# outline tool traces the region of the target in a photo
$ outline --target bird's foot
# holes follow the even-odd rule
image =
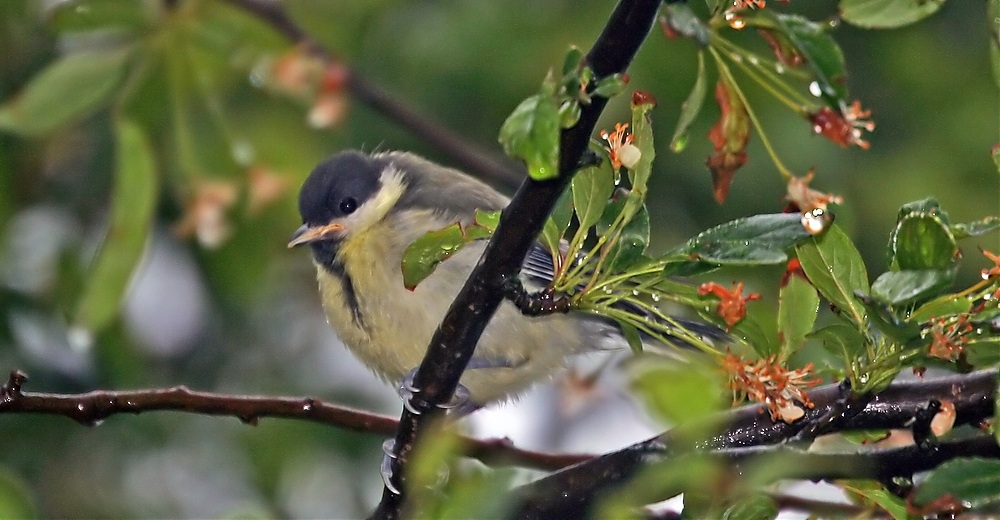
[[[459,382],[452,397],[448,402],[438,405],[439,408],[464,415],[479,408],[479,406],[470,404],[470,393],[467,387],[466,387]],[[414,383],[414,377],[418,368],[414,368],[407,373],[399,387],[398,392],[403,401],[405,409],[415,415],[422,414],[418,407],[414,405],[414,401],[420,392]],[[471,409],[464,413],[459,412],[471,406]]]

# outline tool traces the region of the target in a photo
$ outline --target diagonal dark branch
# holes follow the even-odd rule
[[[393,484],[403,493],[398,495],[387,488],[374,515],[380,518],[399,517],[406,491],[406,476],[403,467],[427,419],[440,413],[438,405],[450,399],[483,331],[502,300],[504,282],[517,274],[528,251],[556,202],[575,172],[607,100],[596,95],[590,104],[582,107],[580,119],[576,125],[562,131],[560,138],[559,177],[545,181],[525,180],[504,212],[480,262],[453,303],[434,335],[425,356],[414,377],[414,383],[419,392],[402,413],[392,463]],[[614,9],[603,31],[586,57],[586,61],[598,78],[625,71],[653,26],[661,0],[621,0]]]
[[[565,469],[515,490],[513,499],[520,503],[518,518],[583,517],[597,498],[625,484],[644,467],[675,456],[683,438],[690,438],[690,430],[704,430],[705,424],[684,428],[676,428],[661,435]],[[896,383],[871,398],[863,410],[834,425],[836,431],[903,428],[933,400],[950,400],[956,407],[956,423],[978,426],[994,414],[998,373],[995,369],[931,380]],[[841,405],[843,396],[839,385],[830,385],[809,392],[815,406],[802,420],[790,425],[783,422],[773,422],[762,407],[754,406],[737,409],[711,420],[720,432],[699,445],[699,449],[714,451],[734,464],[751,455],[760,455],[760,448],[790,440],[810,421],[826,416],[829,411]],[[861,478],[872,477],[864,471],[879,471],[898,474],[926,469],[928,461],[942,462],[945,458],[902,458],[913,466],[891,463],[872,455],[871,464],[883,464],[837,476]],[[824,463],[858,463],[871,455],[863,454],[853,459],[823,459]],[[802,478],[834,478],[820,473]],[[987,444],[976,448],[993,454]],[[903,456],[912,452],[899,451],[894,453]],[[669,489],[661,499],[671,498]]]
[[[446,126],[392,97],[389,93],[357,71],[348,68],[347,87],[355,98],[371,108],[453,158],[458,166],[494,184],[512,189],[524,178],[524,169],[501,156],[490,154],[452,131]],[[324,48],[312,38],[287,14],[277,0],[224,0],[264,21],[290,41],[303,45],[312,52],[328,61],[339,61],[330,51]]]
[[[194,391],[182,386],[169,388],[126,391],[94,391],[82,394],[63,394],[23,392],[22,388],[28,377],[22,372],[12,371],[7,382],[0,389],[0,414],[18,413],[63,416],[85,425],[93,426],[114,415],[143,413],[157,411],[174,411],[233,417],[253,426],[262,418],[282,418],[308,421],[364,433],[386,436],[395,433],[398,424],[395,418],[327,403],[314,398],[233,395]],[[552,454],[519,449],[506,439],[494,439],[484,440],[462,437],[462,453],[494,466],[509,465],[551,471],[594,457],[587,454]]]

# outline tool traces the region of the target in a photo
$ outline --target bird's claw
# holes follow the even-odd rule
[[[398,393],[403,401],[404,408],[414,415],[421,415],[421,411],[414,403],[416,396],[420,393],[420,389],[414,384],[414,379],[417,369],[417,367],[408,372],[399,386]],[[467,387],[459,383],[456,388],[452,398],[446,403],[438,405],[439,408],[446,410],[460,411],[466,408],[469,403],[470,397],[470,392]],[[478,409],[478,406],[472,406],[472,410]]]
[[[395,440],[391,438],[385,440],[382,445],[382,449],[384,453],[380,466],[380,472],[385,488],[395,495],[401,495],[400,490],[393,484],[392,480],[393,472],[392,468],[393,462],[396,458],[394,451]]]

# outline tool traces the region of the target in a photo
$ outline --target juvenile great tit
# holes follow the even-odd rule
[[[289,243],[290,248],[308,243],[316,267],[320,293],[328,321],[347,348],[380,378],[398,385],[421,362],[432,335],[483,252],[485,240],[468,245],[443,262],[411,292],[404,287],[400,264],[405,248],[426,233],[460,222],[464,226],[472,223],[477,209],[492,211],[506,207],[508,199],[485,184],[466,175],[405,152],[366,153],[345,150],[319,164],[303,184],[298,201],[303,223]],[[460,383],[469,391],[469,404],[478,407],[512,397],[538,381],[558,373],[570,355],[625,345],[615,326],[587,314],[575,313],[527,317],[505,300],[485,330]],[[540,247],[530,254],[521,273],[527,289],[540,289],[552,277],[550,255]]]

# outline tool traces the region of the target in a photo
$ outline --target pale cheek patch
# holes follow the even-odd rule
[[[381,188],[374,197],[367,201],[353,214],[348,217],[346,228],[350,230],[351,234],[357,236],[382,221],[395,204],[402,196],[406,188],[402,173],[395,168],[389,167],[380,176]]]

